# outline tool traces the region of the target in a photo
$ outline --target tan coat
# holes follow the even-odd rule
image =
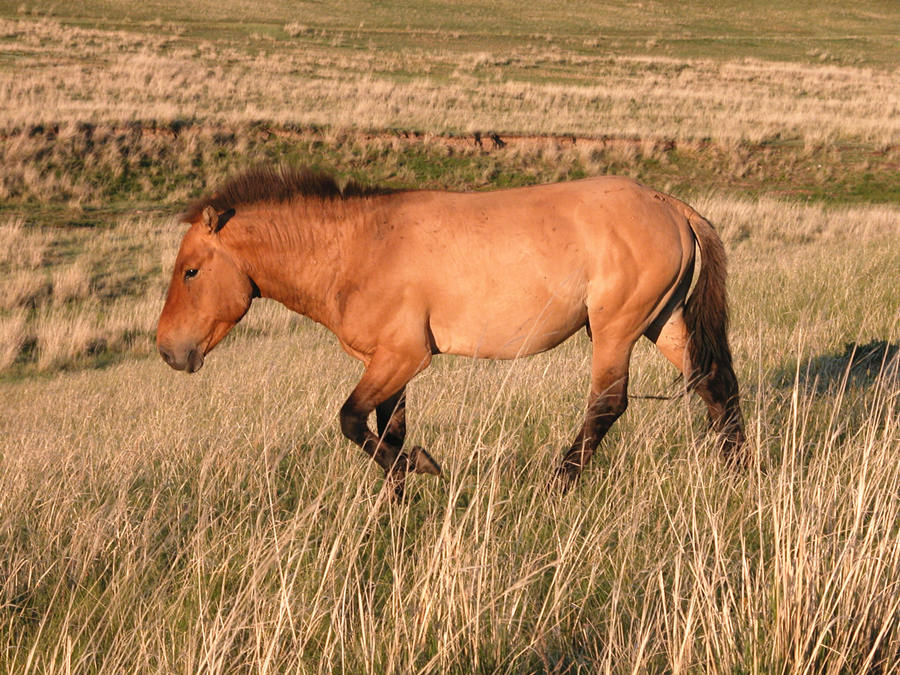
[[[330,328],[347,352],[364,362],[367,371],[341,411],[342,430],[390,473],[395,490],[401,494],[406,470],[438,473],[437,463],[420,447],[405,450],[404,386],[439,352],[507,360],[553,348],[584,326],[593,338],[592,386],[586,421],[559,471],[566,484],[575,478],[606,431],[627,405],[627,372],[632,346],[643,334],[653,340],[709,405],[711,418],[732,454],[743,441],[737,391],[726,334],[724,250],[710,225],[686,204],[625,178],[605,177],[536,187],[477,193],[420,191],[356,196],[342,195],[321,176],[266,170],[240,176],[187,213],[192,224],[182,243],[158,329],[160,352],[173,367],[193,371],[247,310],[254,295],[268,296]],[[698,244],[703,261],[695,292],[688,298]],[[366,419],[373,409],[378,413],[378,436],[368,429]]]

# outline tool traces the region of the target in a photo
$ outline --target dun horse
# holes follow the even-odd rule
[[[158,350],[173,369],[197,372],[207,355],[243,317],[255,297],[269,297],[329,328],[349,354],[364,363],[364,374],[340,411],[341,432],[379,463],[397,496],[402,496],[407,472],[440,474],[439,466],[419,445],[405,448],[405,386],[440,353],[503,359],[527,356],[555,347],[584,326],[593,343],[590,392],[584,422],[555,476],[565,490],[579,475],[607,431],[626,408],[629,361],[635,342],[643,335],[655,343],[707,405],[712,428],[719,432],[726,457],[735,458],[744,439],[737,384],[726,334],[725,253],[710,223],[683,202],[624,178],[610,177],[483,193],[365,191],[352,183],[342,190],[330,176],[282,167],[253,169],[228,180],[217,191],[191,205],[182,218],[190,226],[181,243],[157,332]],[[698,247],[701,267],[694,289],[690,292]],[[368,428],[368,416],[376,411],[377,434]]]

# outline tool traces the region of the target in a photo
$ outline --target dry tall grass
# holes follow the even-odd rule
[[[795,143],[751,143],[732,141],[678,141],[647,138],[505,135],[496,142],[487,134],[409,134],[386,130],[375,132],[273,125],[268,123],[214,124],[147,123],[91,124],[70,121],[44,125],[31,125],[10,131],[0,145],[0,160],[5,168],[0,178],[0,191],[13,203],[32,210],[51,205],[67,204],[68,212],[51,211],[54,218],[69,216],[81,224],[89,224],[110,208],[145,212],[165,205],[174,210],[239,168],[279,158],[338,170],[367,182],[401,188],[487,189],[564,180],[591,175],[627,175],[664,190],[692,198],[698,191],[713,190],[841,201],[893,202],[899,199],[895,181],[900,145],[879,150],[851,144],[799,146]],[[41,240],[29,235],[35,245]]]
[[[174,257],[181,228],[169,218],[158,217],[139,219],[127,217],[119,220],[113,227],[79,230],[25,226],[20,220],[0,230],[0,235],[11,243],[0,263],[0,271],[4,278],[0,299],[0,318],[3,322],[3,357],[0,361],[0,373],[55,370],[83,365],[93,359],[125,354],[148,354],[153,348],[153,331],[167,282],[163,269]]]
[[[25,332],[26,316],[24,310],[19,309],[5,315],[0,316],[0,371],[7,369],[16,361],[25,344]]]
[[[32,268],[39,267],[44,261],[48,245],[48,237],[40,231],[28,230],[25,226],[25,220],[20,216],[15,216],[0,224],[0,268],[6,267],[13,268]]]

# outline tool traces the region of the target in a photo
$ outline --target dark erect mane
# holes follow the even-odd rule
[[[182,222],[194,222],[206,206],[211,206],[219,213],[262,202],[283,203],[297,197],[317,198],[324,200],[385,194],[391,191],[380,188],[367,188],[351,180],[342,189],[332,174],[286,165],[254,167],[232,176],[210,193],[193,202],[182,215]]]

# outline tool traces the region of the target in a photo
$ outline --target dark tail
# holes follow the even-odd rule
[[[743,418],[740,410],[738,382],[733,369],[732,357],[727,337],[728,315],[726,288],[726,257],[722,241],[707,220],[694,212],[689,215],[689,222],[700,249],[701,264],[696,286],[685,304],[684,317],[689,336],[690,376],[686,375],[688,386],[696,390],[708,405],[712,427],[722,435],[725,441],[725,455],[732,459],[739,459],[739,450],[744,441]]]
[[[719,368],[726,366],[732,368],[732,359],[727,337],[728,319],[726,288],[726,257],[724,247],[719,237],[709,222],[697,213],[689,217],[690,226],[697,240],[701,255],[701,266],[696,285],[685,306],[684,317],[691,339],[689,349],[692,374],[689,382],[693,384],[712,373],[714,364]]]

